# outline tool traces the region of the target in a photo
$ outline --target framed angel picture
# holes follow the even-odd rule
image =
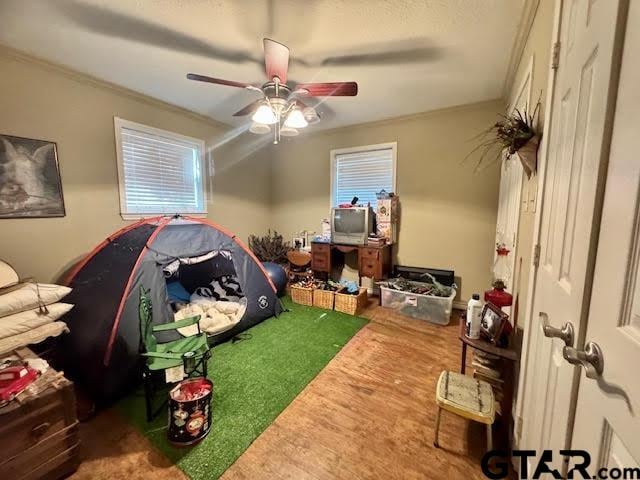
[[[0,134],[0,218],[20,218],[61,217],[65,216],[65,211],[59,167],[56,142],[18,137]]]

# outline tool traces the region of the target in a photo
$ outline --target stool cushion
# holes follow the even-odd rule
[[[443,409],[451,412],[468,419],[487,424],[493,424],[495,417],[495,408],[493,391],[490,385],[486,382],[461,374],[448,371],[443,371],[439,378],[436,390],[436,402]]]

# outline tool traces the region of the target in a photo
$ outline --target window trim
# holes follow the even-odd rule
[[[397,141],[391,142],[383,143],[360,146],[336,149],[330,150],[330,209],[335,207],[338,205],[334,205],[334,201],[336,192],[336,157],[341,154],[356,153],[370,151],[391,149],[392,153],[392,186],[393,190],[397,195]]]
[[[205,171],[206,159],[205,142],[200,139],[153,127],[114,116],[114,126],[116,153],[120,209],[120,216],[125,220],[135,220],[162,215],[169,215],[165,212],[151,213],[128,213],[124,211],[126,208],[126,196],[124,180],[124,164],[121,133],[121,128],[127,128],[147,133],[190,143],[199,148],[200,155],[200,167],[202,174],[200,177],[200,187],[202,191],[204,212],[182,212],[181,214],[188,215],[200,218],[206,218],[208,213],[208,205],[207,190],[204,178],[206,174]]]

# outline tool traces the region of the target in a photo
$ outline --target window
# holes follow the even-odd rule
[[[383,189],[388,192],[395,191],[397,142],[334,150],[331,151],[331,202],[333,207],[343,203],[350,203],[354,196],[358,197],[358,203],[365,205],[369,202],[375,207],[376,201],[376,193]]]
[[[116,142],[120,195],[121,215],[126,219],[134,219],[152,215],[173,214],[206,214],[206,205],[203,180],[203,165],[204,141],[124,120],[116,117],[114,121]]]

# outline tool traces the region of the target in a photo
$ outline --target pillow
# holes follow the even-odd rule
[[[7,263],[0,260],[0,288],[3,288],[16,285],[20,281],[17,273],[12,266]]]
[[[0,340],[0,355],[10,352],[18,348],[32,344],[41,342],[50,337],[59,335],[64,332],[68,332],[68,328],[64,322],[59,321],[47,324],[46,324],[24,333],[1,339]]]
[[[198,287],[192,295],[191,300],[193,303],[196,299],[203,298],[209,298],[218,301],[231,301],[236,302],[243,298],[244,298],[240,285],[236,277],[228,276],[223,276],[212,280],[208,286]]]
[[[65,303],[55,303],[47,306],[49,313],[45,314],[40,313],[39,309],[36,309],[18,313],[0,318],[0,339],[2,339],[23,333],[46,324],[52,323],[73,308],[73,305]]]
[[[179,281],[172,281],[167,283],[167,288],[169,300],[172,303],[179,302],[188,303],[190,300],[190,294]]]
[[[27,283],[21,287],[0,296],[0,317],[37,308],[39,306],[38,295],[38,289],[41,301],[46,305],[52,304],[58,301],[71,292],[71,288],[64,286],[49,284],[38,284],[38,288],[34,283]]]

